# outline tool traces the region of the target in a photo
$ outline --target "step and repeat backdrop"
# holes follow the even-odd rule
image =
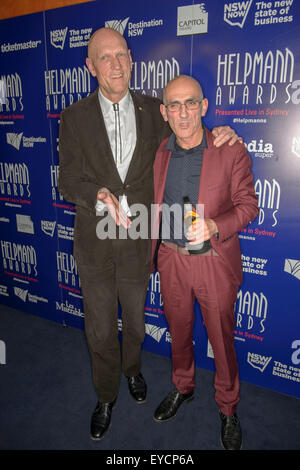
[[[57,189],[59,174],[59,144],[58,133],[61,110],[94,91],[97,84],[85,65],[88,40],[95,30],[104,26],[117,28],[127,40],[133,56],[133,66],[130,86],[133,90],[162,98],[162,89],[169,80],[180,73],[192,75],[200,81],[210,105],[205,124],[210,128],[220,125],[229,125],[242,137],[250,155],[259,207],[259,217],[239,234],[242,251],[244,281],[240,288],[235,308],[236,323],[235,341],[242,380],[299,398],[300,366],[300,203],[300,3],[295,0],[245,1],[211,0],[195,3],[188,0],[154,0],[150,2],[103,0],[0,21],[0,303],[62,324],[83,329],[84,321],[81,287],[73,252],[73,232],[75,207],[61,197]],[[171,356],[171,338],[165,317],[158,272],[151,275],[145,307],[146,323],[145,349],[166,356]],[[199,306],[196,302],[194,340],[197,367],[214,371],[213,352],[208,341]],[[119,327],[121,337],[122,319],[120,312]]]

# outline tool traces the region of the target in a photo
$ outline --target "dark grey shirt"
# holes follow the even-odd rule
[[[195,208],[198,201],[199,184],[204,148],[207,147],[205,134],[204,130],[201,144],[191,149],[182,149],[176,142],[176,138],[175,133],[171,135],[164,149],[172,151],[168,168],[163,203],[162,216],[161,239],[172,242],[184,247],[187,241],[184,235],[183,205],[183,199],[186,195]]]

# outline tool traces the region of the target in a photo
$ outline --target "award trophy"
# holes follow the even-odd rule
[[[200,216],[192,205],[188,197],[187,196],[183,198],[184,202],[184,222],[186,230],[192,225],[193,225]],[[211,247],[210,241],[208,240],[200,244],[196,245],[191,245],[188,243],[186,243],[186,248],[189,252],[190,255],[193,255],[202,254],[208,251]]]

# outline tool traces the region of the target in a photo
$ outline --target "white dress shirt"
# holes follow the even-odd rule
[[[122,153],[122,162],[120,162],[119,155],[115,155],[115,112],[113,108],[113,102],[106,98],[99,89],[98,94],[100,105],[104,119],[107,133],[110,143],[116,166],[122,182],[124,183],[128,170],[136,144],[136,126],[135,111],[133,101],[129,91],[127,93],[119,102],[120,126],[121,131]],[[122,195],[121,204],[126,213],[130,215],[129,209],[126,196]],[[97,201],[96,208],[96,212],[100,212],[105,206],[101,201]],[[119,144],[119,134],[118,136],[118,146]]]

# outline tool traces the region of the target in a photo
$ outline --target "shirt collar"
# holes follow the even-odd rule
[[[201,149],[207,148],[207,145],[205,128],[203,126],[203,137],[201,143],[197,146],[193,148],[189,149],[184,149],[179,146],[176,141],[176,137],[174,133],[172,133],[167,142],[165,146],[165,150],[170,150],[174,155],[175,153],[179,156],[183,156],[187,154],[195,153]]]
[[[112,107],[113,102],[106,98],[103,94],[99,87],[98,94],[99,100],[102,112],[104,116],[106,116],[110,115],[113,111],[113,105]],[[131,96],[128,89],[127,93],[119,102],[119,109],[123,111],[124,111],[125,115],[128,113],[132,100]]]

